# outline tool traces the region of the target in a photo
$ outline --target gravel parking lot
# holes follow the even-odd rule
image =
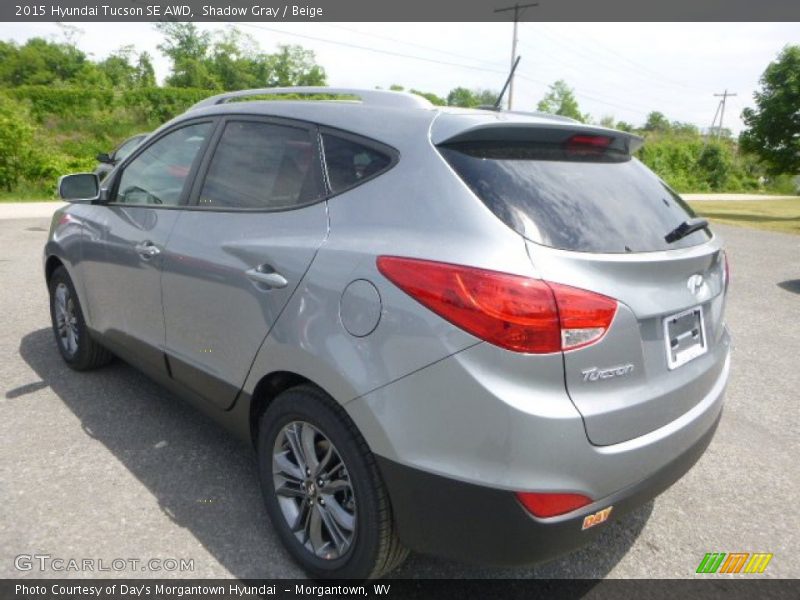
[[[41,266],[41,253],[50,219],[38,218],[0,219],[0,314],[2,360],[0,375],[0,577],[94,576],[98,574],[15,569],[14,558],[21,554],[44,554],[63,558],[128,559],[194,559],[194,572],[143,572],[129,568],[111,575],[134,577],[302,577],[280,545],[263,511],[252,452],[204,417],[120,361],[95,373],[75,374],[63,364],[53,343]],[[733,280],[727,317],[734,337],[734,363],[725,413],[713,444],[694,469],[667,492],[623,521],[612,524],[595,544],[565,558],[525,569],[482,569],[413,554],[398,574],[403,577],[640,577],[691,578],[705,552],[772,552],[775,556],[763,576],[799,577],[796,501],[800,493],[798,398],[800,367],[800,237],[746,229],[716,226],[728,242]]]

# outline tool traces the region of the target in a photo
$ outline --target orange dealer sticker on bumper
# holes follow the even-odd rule
[[[593,514],[586,516],[583,521],[582,531],[600,524],[608,520],[612,511],[613,507],[612,505]]]

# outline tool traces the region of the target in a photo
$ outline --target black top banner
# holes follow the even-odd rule
[[[648,21],[719,22],[753,22],[800,21],[800,0],[541,0],[537,3],[527,0],[382,0],[301,0],[295,3],[276,0],[3,0],[0,4],[0,21],[201,21],[220,22],[253,21],[446,22],[464,22],[511,21],[516,13],[520,21],[545,21],[641,22]]]

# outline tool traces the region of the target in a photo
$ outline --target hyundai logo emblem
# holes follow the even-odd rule
[[[688,289],[694,294],[697,295],[697,294],[703,285],[704,281],[704,277],[700,274],[695,274],[688,278],[687,285]]]

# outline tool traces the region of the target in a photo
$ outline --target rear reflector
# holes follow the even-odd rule
[[[589,504],[593,501],[586,496],[580,494],[564,493],[543,493],[517,492],[516,495],[519,500],[528,511],[535,516],[543,518],[556,516],[565,514]]]
[[[550,353],[579,348],[597,342],[605,333],[613,320],[617,307],[617,301],[592,292],[521,276],[453,264],[390,256],[382,256],[377,259],[377,266],[381,273],[401,289],[426,307],[455,325],[483,340],[509,350],[528,353]]]

